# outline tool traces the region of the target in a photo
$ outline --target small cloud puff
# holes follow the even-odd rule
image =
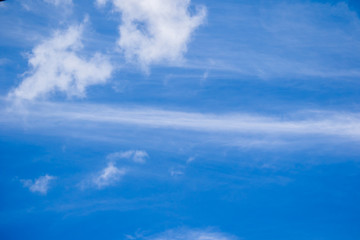
[[[128,151],[111,153],[112,154],[107,155],[108,165],[103,169],[99,172],[79,183],[79,186],[84,189],[85,188],[92,188],[94,187],[100,189],[114,185],[118,183],[122,178],[124,176],[128,173],[128,168],[122,167],[121,168],[116,166],[116,161],[120,159],[128,159],[136,163],[145,163],[148,156],[147,152],[138,150],[134,151],[133,149]]]
[[[147,158],[149,157],[148,153],[146,151],[138,150],[128,150],[130,151],[120,152],[116,152],[108,155],[107,158],[108,159],[112,161],[115,161],[119,159],[131,159],[133,162],[138,163],[145,163]]]
[[[114,184],[120,181],[121,179],[126,173],[127,172],[125,168],[119,168],[114,165],[114,163],[110,162],[107,167],[102,170],[99,175],[94,177],[93,180],[93,184],[98,188],[103,188]]]
[[[175,177],[184,175],[184,172],[180,170],[172,169],[171,168],[169,172],[172,177]]]
[[[33,181],[34,180],[27,179],[29,180],[21,180],[21,181],[23,184],[23,186],[29,188],[30,191],[35,193],[35,192],[39,193],[43,195],[46,195],[50,187],[50,183],[51,181],[56,179],[56,177],[52,176],[46,174],[45,176],[41,176]]]
[[[191,157],[189,157],[186,162],[188,164],[192,162],[197,158],[193,156]]]

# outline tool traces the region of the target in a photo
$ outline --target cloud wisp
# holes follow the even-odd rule
[[[211,12],[212,24],[207,28],[212,30],[205,32],[203,38],[198,40],[198,45],[194,48],[195,58],[190,58],[186,67],[204,70],[210,70],[215,74],[231,73],[240,75],[239,79],[245,77],[256,77],[262,79],[271,79],[288,78],[300,80],[311,78],[329,79],[358,78],[360,74],[359,67],[359,59],[360,19],[358,14],[349,7],[348,1],[338,1],[331,3],[324,1],[254,1],[248,2],[238,1],[229,8],[227,4],[218,1],[212,8],[219,10]],[[231,37],[221,38],[214,37],[214,32],[218,32]]]
[[[239,238],[219,231],[215,231],[211,229],[195,229],[179,228],[181,229],[176,229],[168,230],[164,232],[150,236],[146,237],[142,236],[127,236],[127,239],[132,239],[155,240],[235,240]]]
[[[107,155],[106,158],[107,162],[107,166],[100,171],[96,173],[91,175],[90,177],[86,177],[83,181],[79,183],[80,188],[87,189],[85,188],[90,188],[103,189],[117,184],[121,181],[123,177],[129,173],[129,165],[127,164],[121,163],[122,167],[118,166],[118,160],[125,159],[131,160],[133,162],[139,164],[144,164],[149,156],[147,152],[139,150],[127,150],[129,151],[115,152]]]
[[[44,41],[33,49],[32,53],[28,61],[31,69],[18,87],[9,93],[9,98],[31,100],[48,97],[52,93],[60,92],[64,93],[69,97],[75,96],[78,97],[84,97],[86,88],[92,85],[105,83],[111,75],[113,67],[107,58],[101,54],[97,53],[92,57],[88,59],[81,56],[82,44],[81,39],[83,31],[83,25],[74,25],[63,31],[58,31],[50,38]]]
[[[192,14],[189,9],[190,5],[190,0],[174,0],[170,1],[166,0],[97,0],[98,5],[103,5],[111,1],[115,10],[121,13],[121,22],[119,29],[120,36],[118,40],[118,45],[128,61],[140,64],[143,69],[147,70],[150,64],[167,63],[178,63],[182,61],[184,53],[187,51],[187,45],[194,30],[203,23],[206,15],[206,8],[203,6],[197,6],[195,13]]]
[[[188,130],[200,132],[208,132],[236,134],[258,134],[280,136],[284,135],[295,136],[313,135],[332,136],[342,137],[355,140],[360,140],[360,114],[356,113],[318,111],[305,111],[301,113],[284,115],[280,117],[263,115],[265,116],[243,113],[215,114],[204,113],[171,111],[139,107],[130,109],[105,105],[89,104],[43,103],[30,103],[21,108],[14,107],[9,109],[3,109],[1,113],[2,117],[0,121],[5,122],[17,121],[15,119],[24,119],[20,116],[26,116],[27,120],[32,122],[36,128],[36,120],[41,119],[42,125],[45,123],[58,122],[65,124],[82,123],[86,122],[91,123],[106,123],[112,126],[123,125],[132,125],[147,128],[155,128],[181,130]]]
[[[39,193],[45,196],[50,188],[50,186],[51,182],[57,178],[46,174],[45,176],[41,176],[38,178],[34,180],[29,179],[25,180],[21,180],[21,183],[22,181],[24,187],[27,187],[30,191],[35,193]]]
[[[147,152],[146,151],[138,150],[128,150],[130,151],[118,152],[112,153],[107,156],[107,160],[108,159],[112,161],[115,161],[119,159],[129,159],[133,161],[135,163],[140,163],[142,164],[146,162],[147,158],[149,158],[149,156]]]
[[[73,4],[72,0],[43,0],[48,3],[53,4],[56,6],[68,6]]]
[[[115,184],[119,182],[121,179],[126,173],[127,172],[125,168],[117,168],[113,162],[109,162],[107,166],[96,176],[93,177],[92,182],[98,189],[101,189]]]

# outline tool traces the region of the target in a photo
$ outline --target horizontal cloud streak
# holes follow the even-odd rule
[[[108,155],[107,158],[108,159],[112,161],[115,161],[119,159],[131,159],[133,162],[138,163],[145,163],[147,158],[149,157],[148,153],[145,151],[139,150],[133,151],[135,150],[128,150],[130,151],[120,152],[115,152]]]
[[[216,231],[205,229],[197,230],[199,229],[177,229],[173,230],[169,230],[159,234],[155,234],[154,236],[140,238],[140,239],[153,240],[232,240],[239,239],[236,237],[231,235]],[[130,236],[127,237],[134,240],[134,237]]]
[[[134,125],[147,128],[158,128],[167,129],[188,130],[202,132],[212,132],[238,134],[290,135],[320,135],[344,137],[359,140],[360,138],[360,114],[356,113],[313,111],[306,111],[301,113],[285,115],[281,117],[265,116],[243,113],[217,114],[212,114],[172,111],[161,110],[150,108],[133,108],[133,109],[102,105],[90,104],[69,104],[51,103],[29,103],[20,107],[12,107],[2,111],[2,121],[13,121],[21,117],[25,117],[29,120],[41,120],[43,122],[58,122],[69,123],[86,122],[103,123],[119,125]]]
[[[46,0],[44,1],[52,4],[53,4],[57,6],[62,5],[71,5],[73,4],[72,0]]]

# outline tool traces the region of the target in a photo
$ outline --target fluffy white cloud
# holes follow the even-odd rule
[[[138,62],[145,70],[151,64],[155,63],[170,62],[178,62],[182,60],[184,54],[187,50],[187,44],[189,41],[192,33],[198,26],[202,24],[206,15],[206,8],[202,6],[198,6],[195,13],[192,14],[189,10],[190,4],[190,0],[96,0],[99,5],[103,5],[109,1],[113,3],[115,10],[121,12],[122,21],[119,27],[120,37],[118,41],[118,45],[125,55],[126,59],[131,62]]]
[[[130,159],[136,163],[145,163],[147,158],[149,157],[148,153],[145,151],[138,150],[134,151],[135,150],[128,150],[130,151],[120,152],[116,152],[108,155],[107,157],[109,160],[126,159]]]
[[[121,180],[121,177],[125,175],[126,173],[126,169],[122,168],[118,168],[113,164],[115,163],[110,162],[107,167],[103,169],[99,175],[93,178],[93,183],[99,188],[103,188],[114,184]]]
[[[103,83],[111,76],[112,70],[112,66],[109,61],[105,57],[98,53],[89,59],[80,56],[80,51],[83,47],[81,42],[81,38],[83,30],[83,25],[78,26],[71,26],[65,31],[58,31],[50,39],[46,40],[34,48],[30,57],[29,62],[31,69],[29,76],[25,77],[19,86],[10,93],[8,97],[13,98],[32,100],[38,98],[45,98],[51,93],[58,91],[66,93],[69,97],[73,96],[84,97],[85,93],[86,87],[91,85]]]
[[[31,192],[37,192],[41,194],[46,195],[48,191],[50,186],[50,182],[56,178],[54,177],[46,174],[45,176],[42,176],[34,180],[21,180],[22,184],[23,182],[24,187],[28,187]]]

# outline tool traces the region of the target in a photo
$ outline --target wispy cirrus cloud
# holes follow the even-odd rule
[[[73,4],[72,0],[44,0],[45,2],[53,4],[57,6],[64,5],[71,5]]]
[[[15,106],[7,109],[3,109],[1,113],[3,122],[14,120],[15,116],[22,116],[24,113],[28,120],[41,118],[44,121],[48,122],[60,120],[65,123],[85,122],[104,123],[119,125],[133,125],[151,128],[175,129],[179,129],[191,130],[201,132],[223,132],[236,133],[288,135],[304,135],[308,134],[340,136],[358,139],[360,138],[360,117],[359,113],[353,113],[312,110],[295,113],[284,114],[280,117],[268,115],[252,114],[244,112],[238,112],[223,114],[207,113],[187,112],[164,110],[153,108],[140,107],[130,108],[96,104],[88,104],[37,102],[22,105],[18,108]]]
[[[119,182],[121,179],[126,173],[127,172],[125,168],[117,168],[113,162],[109,162],[108,165],[95,176],[92,179],[92,184],[96,186],[97,188],[101,189],[115,184]]]
[[[196,47],[192,48],[196,56],[188,61],[188,68],[194,67],[206,70],[220,71],[236,73],[243,76],[254,76],[264,79],[276,79],[286,77],[291,79],[324,78],[356,78],[360,77],[359,64],[359,57],[357,53],[360,49],[359,41],[360,37],[360,19],[358,14],[349,7],[347,1],[340,1],[336,3],[313,1],[257,1],[247,2],[239,1],[229,7],[227,4],[217,3],[215,7],[220,10],[212,12],[212,24],[207,26],[209,30],[203,38],[196,42]],[[220,32],[225,35],[232,35],[232,38],[219,38],[213,37],[213,32]],[[207,51],[210,47],[213,51]],[[224,16],[223,12],[229,13]]]
[[[127,150],[129,151],[115,152],[107,155],[106,158],[107,162],[107,166],[98,172],[93,174],[89,177],[85,177],[83,181],[78,185],[82,188],[94,188],[101,189],[115,185],[121,181],[123,177],[129,173],[129,168],[127,167],[127,163],[121,163],[121,168],[117,162],[117,161],[121,159],[126,159],[130,160],[135,163],[143,164],[149,156],[147,152],[139,150]]]
[[[137,107],[130,108],[94,104],[38,103],[32,102],[19,107],[13,106],[7,109],[2,109],[0,121],[4,126],[13,127],[25,126],[29,130],[42,131],[46,129],[54,129],[51,134],[62,134],[66,132],[71,135],[75,132],[77,137],[84,135],[84,138],[107,139],[111,141],[127,141],[126,138],[132,139],[136,137],[128,133],[128,129],[141,129],[158,133],[175,132],[182,136],[187,136],[188,142],[197,138],[211,133],[212,138],[207,138],[206,142],[216,142],[232,146],[242,146],[248,148],[280,148],[292,143],[298,146],[305,146],[312,141],[324,143],[347,142],[360,142],[360,114],[352,112],[318,111],[312,110],[276,115],[264,115],[242,112],[237,112],[224,114],[208,113],[186,112]],[[151,141],[155,135],[142,136],[141,142]],[[85,126],[92,126],[90,130]]]
[[[108,159],[112,161],[115,161],[119,159],[131,159],[133,162],[138,163],[145,163],[147,158],[149,157],[148,153],[146,151],[138,150],[128,150],[130,151],[116,152],[112,153],[107,156],[107,160]]]
[[[218,231],[208,228],[210,229],[194,229],[184,228],[180,228],[178,229],[174,229],[168,230],[164,232],[152,235],[153,236],[143,236],[140,234],[134,235],[136,236],[128,235],[127,234],[127,239],[133,240],[137,239],[150,240],[235,240],[239,239],[235,236]]]
[[[24,179],[20,181],[23,183],[23,186],[29,188],[30,191],[35,193],[39,193],[45,196],[50,188],[50,186],[51,182],[56,179],[56,177],[52,176],[46,174],[46,175],[40,177],[34,180],[28,179],[24,180]]]
[[[172,177],[176,177],[184,175],[184,171],[179,169],[175,169],[173,168],[169,170],[169,172]]]
[[[26,77],[22,81],[19,86],[9,93],[9,98],[32,100],[40,98],[45,98],[54,93],[60,92],[65,94],[69,97],[75,96],[78,97],[85,97],[85,92],[87,87],[92,85],[105,83],[111,75],[113,67],[107,58],[97,52],[93,57],[89,58],[81,56],[83,25],[72,25],[64,31],[58,31],[50,38],[41,43],[33,49],[28,61],[30,66],[30,70]]]
[[[119,27],[120,36],[118,40],[118,45],[128,61],[139,63],[146,70],[150,64],[165,63],[177,63],[181,61],[185,52],[187,51],[187,45],[194,30],[203,23],[206,15],[206,8],[198,5],[195,13],[189,12],[190,0],[176,0],[170,1],[166,0],[97,0],[98,5],[103,5],[110,1],[112,2],[115,10],[121,13],[121,23]]]

